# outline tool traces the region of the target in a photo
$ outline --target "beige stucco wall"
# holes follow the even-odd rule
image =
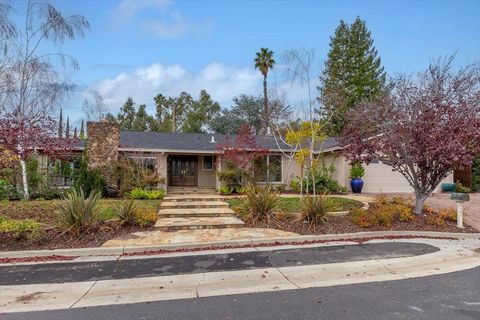
[[[363,178],[364,182],[364,187],[362,192],[367,193],[409,193],[413,192],[413,188],[409,184],[407,180],[399,172],[393,171],[391,167],[380,162],[378,163],[372,163],[368,165],[364,165],[365,170],[365,174]],[[336,169],[333,175],[334,179],[349,190],[350,190],[350,180],[349,175],[351,166],[344,156],[331,154],[325,155],[325,161],[328,165],[333,160]],[[448,182],[453,182],[453,174],[451,174],[442,181],[436,189],[435,192],[441,192],[441,183]]]
[[[301,168],[299,164],[292,158],[290,156],[282,155],[282,180],[285,185],[286,189],[290,189],[290,184],[292,179],[296,177],[301,175]]]

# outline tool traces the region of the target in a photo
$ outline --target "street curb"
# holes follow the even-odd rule
[[[386,237],[416,237],[420,238],[424,237],[466,239],[476,239],[480,240],[480,233],[456,233],[417,231],[374,231],[372,232],[364,232],[341,234],[319,235],[305,235],[259,239],[247,239],[205,242],[187,243],[157,245],[143,246],[130,246],[108,247],[60,249],[46,250],[6,251],[0,252],[0,258],[25,258],[36,257],[59,256],[72,256],[76,257],[97,256],[121,256],[125,254],[138,253],[153,251],[169,250],[173,251],[182,249],[189,250],[215,247],[219,248],[224,247],[235,248],[235,247],[263,245],[270,244],[274,245],[279,243],[283,244],[304,242],[321,241],[348,240],[352,240],[365,238]]]

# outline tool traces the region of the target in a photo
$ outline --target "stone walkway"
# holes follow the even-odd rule
[[[156,245],[169,244],[185,244],[199,242],[264,239],[292,236],[296,235],[295,233],[272,229],[254,228],[245,228],[245,223],[236,217],[235,213],[224,200],[225,197],[217,195],[214,190],[210,192],[204,189],[179,188],[163,199],[155,227],[157,231],[143,232],[138,232],[110,240],[103,244],[103,247]]]
[[[191,194],[183,194],[183,189],[181,194],[165,197],[162,201],[158,219],[154,227],[161,231],[204,229],[231,228],[237,228],[244,227],[245,223],[236,217],[235,213],[222,198],[214,194],[201,194],[196,194],[195,191],[191,191]]]

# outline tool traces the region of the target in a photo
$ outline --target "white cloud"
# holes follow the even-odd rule
[[[115,77],[105,79],[85,90],[82,95],[86,97],[90,96],[93,90],[98,90],[100,94],[104,96],[105,100],[111,111],[117,112],[129,95],[139,104],[153,105],[153,97],[160,93],[167,96],[178,96],[180,92],[185,91],[196,97],[202,89],[206,89],[213,98],[225,106],[230,105],[233,97],[243,93],[256,95],[261,93],[261,74],[252,68],[241,68],[234,66],[229,66],[222,63],[214,62],[209,64],[197,73],[190,72],[180,65],[166,65],[155,63],[147,67],[139,68],[130,73],[122,73]]]
[[[116,25],[122,27],[127,23],[134,23],[140,27],[145,32],[159,38],[178,38],[190,34],[199,35],[211,29],[213,25],[212,19],[207,19],[195,20],[186,18],[180,13],[172,9],[172,5],[173,1],[169,0],[123,0],[114,8],[112,18]]]
[[[172,0],[121,0],[118,4],[113,10],[115,19],[119,19],[123,22],[127,21],[133,18],[139,13],[145,10],[150,9],[164,11],[172,4]]]

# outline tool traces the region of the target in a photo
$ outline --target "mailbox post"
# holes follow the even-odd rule
[[[451,195],[451,199],[455,201],[456,201],[457,222],[457,227],[461,228],[465,227],[463,225],[463,203],[470,200],[469,194],[467,193],[457,193],[453,192]]]

